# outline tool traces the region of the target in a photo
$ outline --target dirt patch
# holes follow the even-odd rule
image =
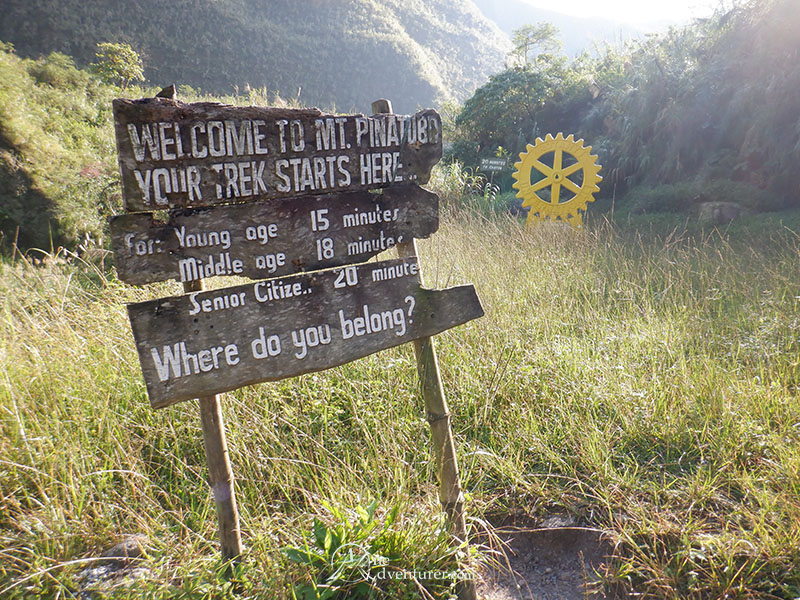
[[[485,571],[478,585],[478,596],[483,600],[579,600],[621,597],[616,594],[608,596],[598,584],[600,579],[598,573],[612,553],[613,548],[600,531],[592,528],[575,526],[527,527],[504,526],[493,530],[487,545],[493,549],[496,564]]]

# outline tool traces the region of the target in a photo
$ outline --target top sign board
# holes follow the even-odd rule
[[[506,168],[508,162],[507,158],[482,158],[480,161],[480,170],[487,171],[500,171]]]
[[[212,103],[187,104],[166,98],[136,100],[116,99],[113,103],[117,147],[126,209],[130,212],[239,203],[267,199],[389,187],[395,184],[426,183],[442,152],[441,119],[434,110],[425,110],[409,116],[389,114],[336,116],[322,113],[316,109],[284,109],[253,107],[237,107]]]

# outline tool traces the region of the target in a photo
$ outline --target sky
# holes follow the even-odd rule
[[[581,17],[601,17],[616,21],[639,25],[664,22],[677,23],[687,22],[694,18],[709,16],[718,6],[731,3],[720,0],[560,0],[556,3],[551,0],[523,0],[536,7]]]

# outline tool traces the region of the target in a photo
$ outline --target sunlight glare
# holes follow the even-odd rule
[[[527,3],[537,7],[579,17],[594,18],[600,18],[634,24],[647,24],[661,22],[677,23],[708,16],[720,5],[720,0],[672,0],[668,1],[616,0],[569,0],[556,4],[543,0],[523,0]]]

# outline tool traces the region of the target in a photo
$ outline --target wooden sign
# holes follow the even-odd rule
[[[374,194],[364,191],[259,201],[249,204],[172,210],[168,222],[158,222],[150,212],[117,216],[111,220],[112,244],[119,278],[127,283],[142,284],[174,279],[184,282],[220,275],[237,275],[259,279],[362,262],[404,241],[431,236],[438,228],[438,196],[415,185],[407,185]]]
[[[389,114],[340,116],[325,114],[316,109],[286,109],[229,106],[213,103],[188,104],[165,98],[135,100],[119,99],[113,101],[116,140],[125,205],[128,212],[248,202],[260,199],[323,194],[353,190],[382,188],[397,184],[426,183],[442,152],[441,119],[434,110],[425,110],[409,116]]]
[[[484,314],[473,286],[468,285],[437,291],[420,288],[418,261],[413,257],[255,282],[250,284],[129,305],[128,311],[151,404],[157,409],[179,401],[235,389],[253,383],[272,381],[329,368],[420,338],[431,336]]]
[[[427,237],[438,229],[438,196],[420,188],[442,155],[442,122],[435,110],[425,110],[410,116],[393,115],[388,100],[373,102],[373,117],[324,115],[318,110],[226,106],[213,103],[187,104],[174,100],[174,89],[165,88],[155,99],[113,101],[117,148],[126,212],[110,223],[118,276],[127,283],[142,284],[172,279],[183,281],[184,295],[128,305],[128,312],[150,401],[155,409],[197,397],[224,559],[239,562],[243,548],[219,394],[248,385],[324,370],[412,341],[438,466],[441,500],[457,540],[466,541],[466,524],[450,420],[431,336],[484,315],[473,285],[440,290],[422,289],[414,238]],[[244,285],[203,292],[203,280],[221,274],[260,279]],[[362,261],[395,247],[401,259],[367,263]],[[475,600],[474,586],[459,587],[460,600]]]

